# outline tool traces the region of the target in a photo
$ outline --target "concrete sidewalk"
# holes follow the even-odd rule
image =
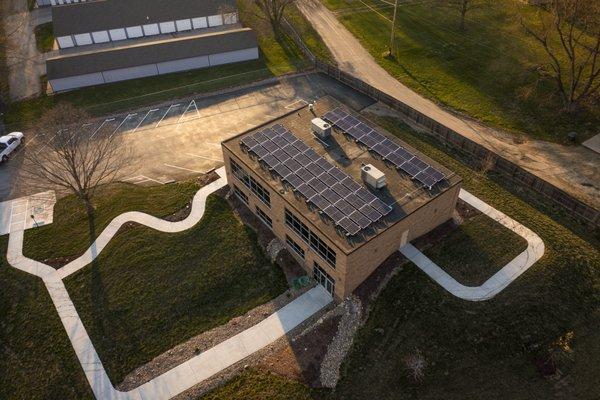
[[[542,257],[545,251],[544,243],[539,236],[529,229],[481,200],[462,188],[459,195],[461,199],[504,226],[525,239],[528,244],[526,249],[480,286],[476,287],[463,286],[411,244],[404,245],[399,251],[415,264],[435,281],[452,294],[460,298],[471,301],[480,301],[490,299],[503,290]]]
[[[320,35],[332,53],[340,68],[470,139],[501,155],[536,175],[596,208],[600,208],[600,186],[596,184],[600,176],[600,155],[582,146],[564,146],[544,141],[529,139],[521,144],[516,144],[513,135],[488,127],[464,117],[452,113],[408,88],[385,71],[351,33],[337,20],[336,16],[317,0],[299,0],[298,7]],[[382,24],[388,23],[382,19]]]
[[[41,278],[45,284],[83,370],[94,394],[97,399],[129,399],[134,400],[169,399],[188,389],[279,339],[331,302],[332,298],[322,286],[318,285],[259,323],[227,340],[179,365],[146,383],[128,392],[122,392],[115,389],[64,285],[63,278],[85,266],[96,257],[124,223],[134,221],[164,232],[178,232],[190,228],[199,222],[204,213],[206,197],[227,184],[224,167],[216,172],[221,176],[218,180],[200,189],[194,197],[190,215],[184,220],[177,222],[165,221],[146,214],[135,212],[123,214],[114,219],[98,238],[93,245],[83,256],[59,270],[42,263],[23,256],[24,225],[15,226],[10,231],[7,259],[11,266]]]

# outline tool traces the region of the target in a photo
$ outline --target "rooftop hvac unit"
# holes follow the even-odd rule
[[[386,178],[385,174],[371,164],[368,164],[361,167],[361,177],[364,182],[369,186],[374,189],[380,189],[386,186]]]
[[[315,135],[321,139],[326,139],[331,133],[331,125],[322,119],[320,118],[314,118],[311,122],[312,129]]]

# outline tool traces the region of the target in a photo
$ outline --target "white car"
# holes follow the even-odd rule
[[[14,132],[4,136],[0,137],[0,162],[4,163],[8,160],[9,154],[13,152],[21,143],[23,139],[23,133],[19,132]]]

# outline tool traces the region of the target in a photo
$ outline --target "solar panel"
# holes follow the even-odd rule
[[[338,107],[326,113],[323,117],[352,138],[394,165],[396,168],[405,172],[415,179],[422,183],[430,189],[437,183],[445,178],[444,174],[435,169],[429,171],[430,166],[425,162],[410,152],[380,133],[376,130],[339,107]]]
[[[389,206],[380,200],[378,199],[377,199],[370,203],[369,204],[369,205],[384,216],[389,214],[392,210],[392,207]]]
[[[276,125],[241,139],[242,145],[258,156],[260,161],[291,186],[293,190],[317,208],[350,236],[356,234],[378,220],[389,211],[383,203],[343,171],[333,165],[281,125]],[[335,109],[326,117],[329,121],[342,120],[351,125],[361,124],[359,120],[340,109]],[[356,135],[365,136],[365,127],[354,131]],[[428,170],[422,177],[426,181],[433,179]],[[379,202],[376,206],[368,204]],[[373,131],[367,134],[373,136]]]

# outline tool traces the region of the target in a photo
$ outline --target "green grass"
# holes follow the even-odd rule
[[[478,286],[482,284],[515,257],[527,248],[527,241],[505,227],[483,214],[479,214],[460,225],[439,243],[434,244],[426,249],[423,253],[459,282],[468,286]]]
[[[240,375],[234,378],[226,384],[200,398],[204,400],[308,400],[311,398],[309,388],[301,383],[277,376],[268,372],[251,369],[244,372]]]
[[[8,265],[5,256],[9,236],[0,236],[0,399],[94,399],[65,331],[44,285],[41,279],[18,270]]]
[[[289,37],[280,33],[275,34],[269,24],[255,16],[256,5],[241,0],[238,5],[240,18],[243,25],[251,28],[256,32],[260,49],[260,59],[256,60],[204,69],[151,77],[81,89],[52,96],[43,96],[34,99],[12,103],[5,117],[5,124],[13,130],[21,129],[34,123],[43,113],[59,102],[69,102],[86,109],[93,115],[100,115],[140,107],[146,105],[178,98],[237,86],[279,75],[290,73],[306,68],[308,64],[301,51]]]
[[[279,267],[271,263],[258,244],[256,233],[242,223],[235,215],[225,200],[212,194],[207,200],[206,211],[200,223],[190,230],[172,234],[159,232],[142,226],[131,228],[115,236],[99,257],[97,262],[67,278],[65,284],[112,381],[121,382],[128,373],[189,338],[220,325],[281,294],[287,287],[285,276]]]
[[[421,94],[491,125],[523,133],[533,138],[565,143],[567,132],[576,131],[582,140],[598,132],[596,128],[600,123],[600,107],[590,107],[575,116],[563,113],[552,81],[539,78],[536,67],[547,60],[542,49],[525,34],[519,23],[519,15],[534,19],[535,8],[508,0],[502,0],[469,13],[466,32],[458,30],[458,13],[427,2],[400,6],[397,19],[395,60],[384,59],[381,55],[388,47],[391,23],[371,11],[341,13],[338,18],[360,41],[384,69],[400,81]],[[333,10],[360,7],[367,10],[359,0],[323,0]],[[381,13],[391,18],[392,7],[379,9]],[[370,5],[383,5],[376,0],[365,0]]]
[[[136,185],[124,183],[117,183],[101,187],[97,192],[93,202],[96,210],[95,217],[95,231],[98,236],[111,220],[122,213],[129,211],[141,211],[159,217],[165,217],[174,213],[184,207],[192,198],[199,188],[195,182],[183,182],[175,184],[149,187],[141,187]],[[41,261],[58,258],[79,256],[90,246],[90,237],[86,210],[84,204],[73,195],[58,199],[54,209],[54,223],[43,227],[26,231],[24,243],[24,256]]]
[[[53,26],[52,22],[42,24],[35,27],[34,31],[36,38],[36,43],[38,50],[42,53],[48,52],[52,50],[54,41]]]

